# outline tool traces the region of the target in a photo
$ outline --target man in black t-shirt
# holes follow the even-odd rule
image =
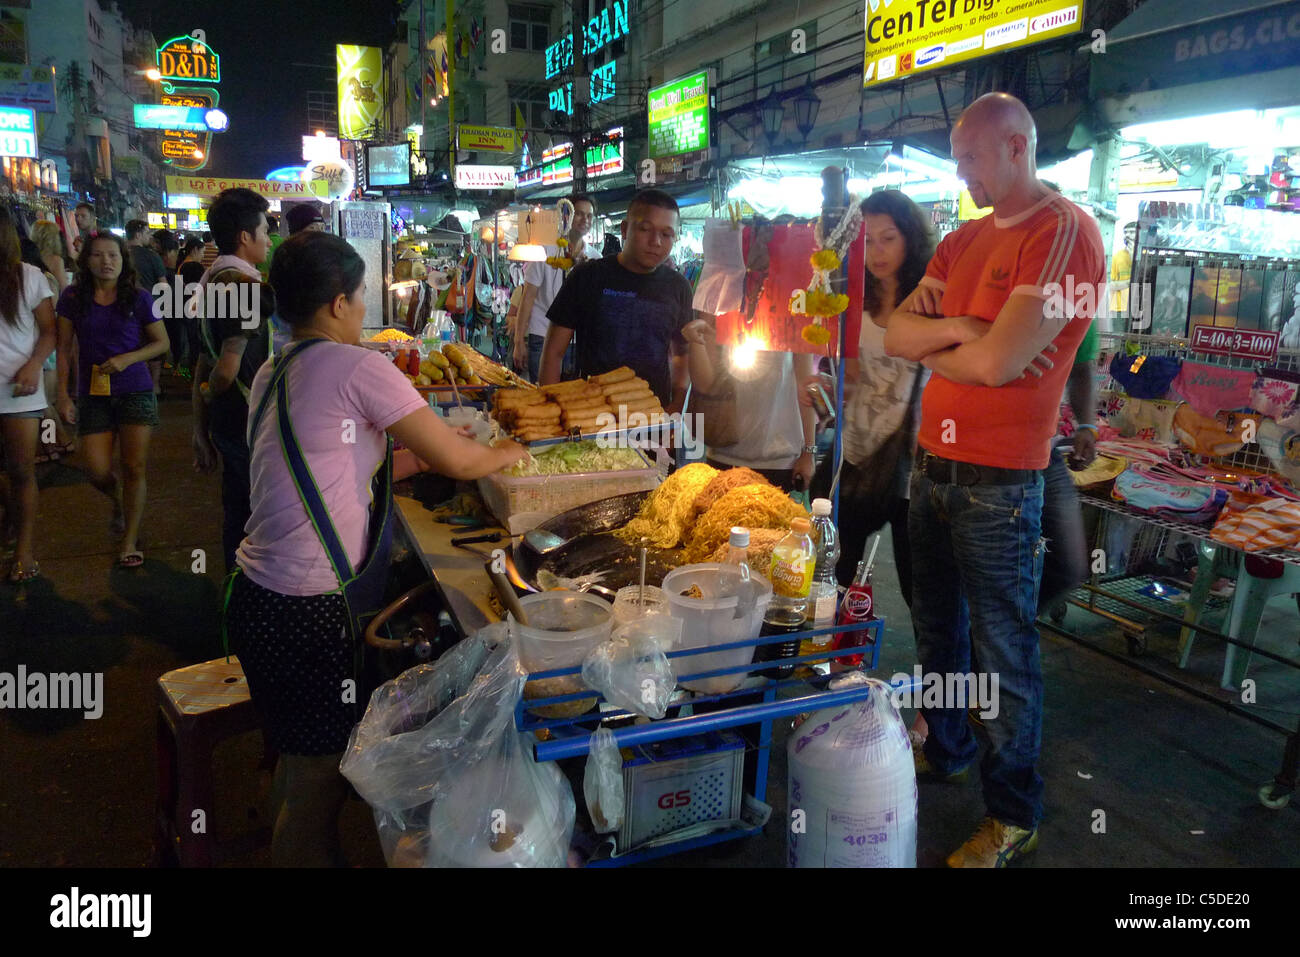
[[[605,373],[626,365],[647,381],[667,412],[681,410],[687,385],[686,344],[680,329],[692,320],[692,289],[686,278],[665,264],[678,235],[679,219],[677,203],[665,193],[648,189],[634,196],[622,226],[623,249],[616,255],[575,266],[546,313],[551,325],[544,344],[539,381],[545,385],[559,381],[564,353],[576,332],[578,372],[583,377]]]
[[[219,194],[208,212],[208,223],[221,254],[199,280],[201,308],[198,325],[202,347],[195,369],[193,394],[195,466],[205,472],[215,467],[215,452],[220,452],[222,469],[223,549],[227,571],[231,571],[250,511],[250,461],[246,433],[249,410],[247,401],[254,376],[269,354],[269,318],[275,307],[271,286],[261,282],[257,266],[268,258],[270,245],[266,212],[270,206],[266,199],[246,188],[231,188]]]

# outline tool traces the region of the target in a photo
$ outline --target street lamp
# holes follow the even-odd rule
[[[761,117],[765,135],[771,143],[779,134],[784,121],[784,106],[774,87],[761,106]]]
[[[148,80],[155,82],[161,81],[162,77],[160,70],[156,68],[151,68],[145,71],[145,75]]]
[[[804,89],[794,101],[796,124],[802,135],[805,145],[809,135],[815,126],[821,103],[814,90],[810,78]]]

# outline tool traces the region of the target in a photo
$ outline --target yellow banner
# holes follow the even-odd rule
[[[1085,0],[937,0],[867,0],[865,26],[866,38],[863,87],[898,80],[918,72],[946,66],[1021,47],[1079,31],[1083,26]]]
[[[516,147],[515,140],[516,134],[514,129],[464,124],[459,124],[458,129],[458,149],[466,151],[472,150],[509,153],[514,152]]]
[[[336,45],[336,56],[339,139],[366,139],[370,134],[383,106],[384,90],[381,49],[375,46]]]
[[[313,199],[326,196],[327,185],[324,181],[302,182],[285,182],[251,179],[230,179],[218,177],[186,176],[167,175],[166,187],[169,194],[180,195],[215,196],[226,189],[245,188],[268,198],[294,198]]]

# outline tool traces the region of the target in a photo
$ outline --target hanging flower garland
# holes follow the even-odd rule
[[[831,333],[821,320],[840,315],[849,305],[848,295],[833,293],[831,285],[831,273],[839,269],[850,245],[856,237],[862,220],[862,212],[856,197],[850,196],[848,209],[828,238],[823,236],[821,220],[817,221],[814,234],[818,250],[809,258],[813,273],[807,289],[798,291],[791,299],[791,311],[810,317],[812,321],[801,330],[801,337],[812,345],[823,346],[830,342]]]
[[[557,206],[560,226],[559,231],[560,235],[557,241],[557,245],[560,249],[560,255],[546,258],[547,264],[562,271],[567,274],[573,267],[574,261],[571,257],[564,254],[569,245],[568,234],[570,230],[575,210],[574,205],[568,198],[560,200]]]

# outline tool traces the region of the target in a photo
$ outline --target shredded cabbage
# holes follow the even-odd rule
[[[625,470],[644,468],[645,462],[636,450],[624,448],[603,448],[594,440],[584,440],[577,442],[561,442],[535,455],[531,455],[505,470],[505,474],[515,477],[525,477]]]

